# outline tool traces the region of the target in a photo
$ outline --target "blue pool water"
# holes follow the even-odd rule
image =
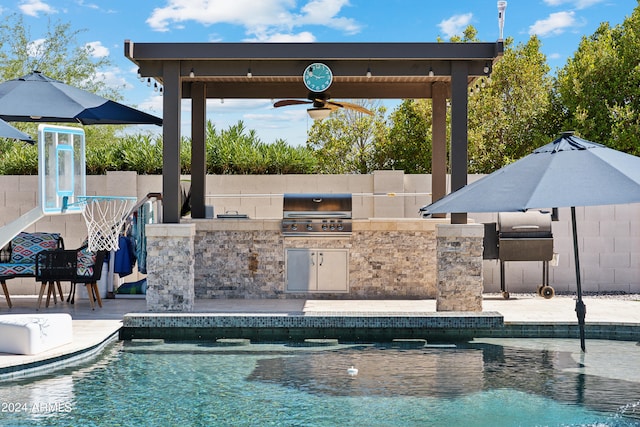
[[[484,340],[450,346],[429,346],[413,349],[411,345],[372,344],[321,346],[305,346],[286,344],[253,344],[245,346],[220,346],[213,343],[167,343],[160,341],[118,342],[109,347],[101,358],[83,366],[56,371],[50,375],[0,383],[0,426],[399,426],[640,426],[640,347],[630,342],[588,341],[588,354],[580,354],[576,340]],[[357,375],[348,375],[347,370],[352,366],[358,369]]]

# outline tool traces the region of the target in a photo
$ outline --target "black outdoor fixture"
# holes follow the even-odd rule
[[[498,222],[485,224],[483,259],[495,259],[500,261],[500,289],[504,298],[508,300],[510,296],[505,283],[505,261],[542,261],[542,281],[537,289],[537,293],[545,298],[552,298],[555,294],[554,290],[549,284],[549,263],[553,258],[552,214],[550,210],[531,210],[524,212],[504,212],[498,213]]]

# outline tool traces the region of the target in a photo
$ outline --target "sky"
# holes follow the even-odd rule
[[[438,38],[447,41],[471,24],[477,29],[479,41],[492,42],[499,38],[497,1],[491,0],[199,0],[0,0],[0,17],[21,13],[35,43],[40,36],[39,31],[45,31],[49,21],[67,23],[80,32],[77,42],[90,45],[96,57],[108,56],[113,66],[101,71],[100,77],[109,85],[117,88],[124,98],[122,102],[158,116],[162,115],[162,95],[136,78],[137,67],[124,56],[123,41],[145,42],[435,42]],[[583,36],[590,36],[603,21],[618,26],[639,5],[638,0],[508,0],[504,18],[504,38],[512,37],[516,43],[525,43],[534,33],[541,39],[543,51],[552,70],[560,69],[574,53]],[[207,115],[218,129],[225,129],[242,119],[247,129],[254,129],[263,142],[270,143],[281,137],[294,146],[306,143],[307,133],[313,123],[306,113],[305,105],[273,109],[271,100],[208,100]],[[183,101],[182,134],[190,136],[190,102]],[[139,126],[133,130],[159,132],[159,128]],[[390,112],[399,102],[388,100],[384,102]]]

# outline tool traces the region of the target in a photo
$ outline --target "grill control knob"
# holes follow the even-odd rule
[[[297,224],[292,224],[290,228],[292,229],[290,230],[296,231],[298,227],[297,228]]]
[[[330,228],[331,231],[335,230],[335,226],[333,225],[331,225]]]
[[[328,227],[326,224],[322,224],[322,227],[321,227],[323,231],[325,231],[329,228]]]
[[[341,223],[337,225],[337,229],[341,231],[344,228],[342,224]]]
[[[311,224],[307,224],[306,227],[307,230],[310,231],[314,228],[313,227]]]

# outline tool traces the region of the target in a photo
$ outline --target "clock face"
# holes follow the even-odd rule
[[[329,67],[322,63],[312,63],[304,70],[303,77],[304,84],[310,91],[318,93],[323,92],[329,88],[332,82],[333,76]]]

